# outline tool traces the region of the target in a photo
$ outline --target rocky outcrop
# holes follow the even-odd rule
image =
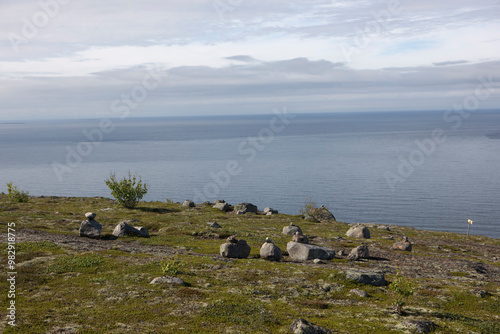
[[[250,203],[242,203],[234,206],[234,212],[253,213],[257,214],[258,212],[258,207]]]
[[[352,227],[346,232],[346,236],[356,238],[362,238],[369,239],[370,237],[370,233],[367,227],[358,224],[358,225]]]
[[[293,334],[328,334],[333,333],[333,331],[316,325],[304,319],[299,318],[294,321],[290,326],[290,330],[291,330]]]
[[[81,224],[79,231],[79,235],[82,237],[86,237],[94,239],[100,239],[100,235],[102,230],[102,225],[94,219],[96,217],[96,213],[89,212],[85,214],[87,220],[83,221]]]
[[[325,247],[317,245],[303,243],[291,241],[287,245],[287,250],[291,258],[295,260],[303,260],[301,261],[317,259],[328,260],[332,259],[335,255],[335,251]]]
[[[327,222],[336,221],[336,220],[333,214],[323,205],[319,208],[311,208],[307,210],[305,219],[310,220],[316,220],[320,222]]]
[[[113,232],[113,235],[117,237],[128,236],[126,235],[133,236],[149,237],[149,233],[147,229],[144,227],[133,227],[127,223],[131,221],[123,221],[116,226]]]
[[[261,246],[260,253],[260,257],[266,260],[273,261],[280,261],[282,258],[282,253],[281,249],[274,244],[270,238],[266,238],[265,243]]]
[[[233,236],[230,236],[225,243],[220,246],[220,255],[226,258],[246,258],[250,255],[251,248],[244,239],[237,239]]]

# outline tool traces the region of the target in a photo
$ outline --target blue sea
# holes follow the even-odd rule
[[[394,224],[426,229],[467,233],[467,219],[473,219],[471,233],[500,238],[500,111],[479,111],[460,113],[451,111],[294,114],[282,110],[265,115],[237,116],[93,119],[0,123],[0,191],[6,192],[6,183],[11,181],[20,189],[36,195],[112,197],[104,182],[112,171],[119,176],[137,172],[151,186],[144,200],[155,201],[194,199],[199,202],[223,199],[232,204],[250,202],[262,209],[270,207],[287,214],[297,214],[307,201],[327,206],[338,220],[350,223]]]

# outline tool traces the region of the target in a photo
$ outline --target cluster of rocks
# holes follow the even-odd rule
[[[96,214],[91,212],[85,214],[87,220],[83,221],[80,226],[79,233],[81,237],[86,237],[96,239],[100,239],[101,237],[102,225],[95,220]],[[149,231],[144,227],[132,227],[129,223],[135,222],[131,220],[127,220],[119,223],[114,229],[112,234],[116,237],[121,237],[129,235],[132,236],[149,237]]]
[[[251,203],[242,203],[232,206],[224,200],[215,200],[213,203],[209,202],[205,202],[205,204],[209,205],[213,208],[221,210],[223,212],[231,212],[238,215],[242,215],[247,213],[260,214],[269,215],[278,214],[278,211],[271,208],[267,207],[261,212],[259,211],[257,206]],[[187,207],[187,205],[182,204]],[[194,207],[194,202],[193,205]]]

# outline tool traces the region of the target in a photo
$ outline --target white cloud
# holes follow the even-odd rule
[[[417,107],[426,99],[426,108],[440,108],[448,97],[462,94],[473,85],[471,81],[488,69],[495,77],[499,75],[500,45],[496,32],[500,30],[498,16],[500,5],[495,0],[467,1],[394,0],[380,1],[320,1],[298,0],[223,2],[227,5],[223,8],[216,8],[213,1],[191,0],[181,2],[114,0],[103,2],[88,0],[62,3],[46,23],[36,28],[36,34],[17,46],[17,53],[7,37],[0,46],[0,97],[5,102],[0,110],[0,118],[7,117],[14,108],[18,117],[42,117],[55,110],[66,110],[97,115],[108,112],[109,105],[121,90],[127,91],[140,80],[145,64],[154,64],[164,69],[171,69],[168,83],[152,95],[150,114],[157,113],[152,106],[183,105],[183,112],[196,113],[200,110],[224,110],[223,106],[241,102],[257,104],[284,98],[305,102],[308,98],[316,110],[330,110],[337,100],[339,108],[356,105],[355,110],[375,106],[379,109],[403,108],[408,104]],[[0,11],[0,30],[23,37],[24,25],[43,14],[44,8],[35,0],[5,0]],[[394,98],[403,81],[407,80],[401,99]],[[85,92],[85,99],[79,99],[78,91]],[[436,81],[438,85],[441,97],[435,93]],[[52,4],[60,0],[41,0]],[[69,92],[70,99],[66,99],[64,92]],[[191,96],[204,97],[196,101]],[[463,76],[454,72],[465,71]]]

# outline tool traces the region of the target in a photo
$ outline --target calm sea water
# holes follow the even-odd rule
[[[283,116],[271,115],[222,117],[115,119],[100,124],[101,120],[55,121],[0,124],[0,191],[6,192],[6,183],[10,181],[32,195],[82,196],[111,196],[104,182],[111,171],[123,176],[129,171],[139,173],[151,187],[144,200],[175,201],[225,199],[232,204],[249,201],[262,209],[268,205],[284,213],[296,214],[307,200],[326,205],[340,221],[405,225],[419,228],[466,233],[468,219],[475,221],[470,232],[500,238],[500,112],[478,110],[468,117],[440,112],[345,113]]]

